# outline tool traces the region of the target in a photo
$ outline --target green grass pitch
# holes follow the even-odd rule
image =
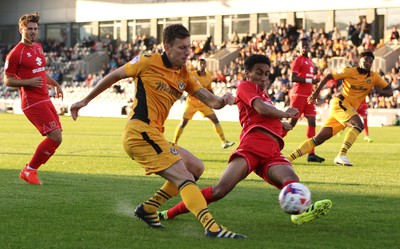
[[[248,235],[246,240],[206,239],[202,228],[193,215],[187,214],[163,223],[168,229],[160,230],[151,229],[134,217],[133,212],[136,205],[144,201],[164,183],[158,176],[146,176],[138,164],[130,159],[122,148],[121,136],[126,122],[126,118],[107,118],[79,117],[75,123],[69,116],[62,116],[63,132],[63,143],[49,162],[40,169],[39,174],[44,186],[31,186],[18,178],[19,171],[30,158],[36,146],[43,139],[23,115],[0,114],[0,248],[108,248],[203,248],[372,248],[398,248],[400,231],[400,165],[399,161],[400,143],[400,127],[370,127],[370,135],[374,140],[371,144],[362,140],[362,133],[347,155],[353,163],[353,167],[334,166],[333,159],[339,150],[343,137],[334,137],[316,149],[317,154],[327,159],[324,163],[308,163],[305,156],[295,161],[294,166],[300,178],[310,189],[314,200],[328,198],[333,201],[332,210],[326,217],[298,226],[291,223],[289,216],[280,209],[277,200],[279,191],[252,174],[238,185],[226,198],[209,206],[216,221],[234,231]],[[210,121],[190,121],[179,142],[184,147],[203,160],[206,167],[204,175],[197,183],[201,188],[215,183],[227,164],[227,159],[234,148],[222,149]],[[290,153],[305,137],[305,126],[299,124],[285,139],[284,155]],[[235,122],[222,122],[226,138],[239,144],[240,125]],[[178,120],[168,120],[166,124],[166,137],[171,140]],[[181,198],[177,197],[162,207],[167,208],[178,202]]]

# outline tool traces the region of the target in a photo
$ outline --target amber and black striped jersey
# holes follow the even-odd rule
[[[164,130],[164,123],[174,102],[180,98],[184,91],[188,92],[191,96],[196,91],[202,87],[200,83],[189,80],[189,73],[184,65],[178,69],[173,69],[172,65],[165,53],[161,54],[156,53],[151,55],[142,55],[136,57],[124,65],[126,75],[134,79],[135,85],[134,102],[133,100],[131,119],[138,119],[149,124],[149,125],[158,128],[162,133]]]
[[[388,83],[382,79],[380,75],[372,71],[368,74],[363,74],[359,73],[356,67],[347,68],[335,70],[332,74],[335,80],[343,79],[343,88],[341,93],[349,104],[356,109],[357,109],[364,100],[374,86],[378,86],[382,88],[382,89],[388,86]]]

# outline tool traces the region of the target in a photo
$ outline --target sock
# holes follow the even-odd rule
[[[35,153],[28,164],[29,166],[30,167],[34,169],[38,169],[41,165],[46,163],[55,152],[57,148],[58,148],[60,144],[53,140],[47,137],[37,146]]]
[[[185,203],[182,201],[181,201],[173,207],[168,210],[167,213],[168,219],[172,219],[179,215],[186,213],[190,212],[189,211],[186,207]],[[201,191],[207,203],[207,204],[211,203],[215,201],[212,196],[212,188],[210,185],[209,187],[203,188]]]
[[[307,138],[311,138],[315,136],[315,132],[316,128],[314,125],[314,127],[312,126],[308,126],[307,129],[306,134]],[[314,149],[312,149],[309,153],[309,154],[313,154],[315,153]]]
[[[363,117],[364,127],[365,134],[368,138],[369,134],[368,123],[368,119],[366,116],[364,119]]]
[[[356,140],[361,131],[358,127],[352,127],[346,134],[342,145],[340,150],[339,155],[346,155],[348,151]]]
[[[284,182],[282,186],[283,187],[279,189],[281,189],[288,185],[288,184],[298,182],[300,181],[294,180],[288,180]]]
[[[26,165],[26,168],[29,170],[38,170],[34,168],[33,168],[28,165]]]
[[[291,162],[295,160],[297,158],[303,156],[303,155],[308,153],[312,150],[317,146],[313,138],[310,138],[305,141],[294,151],[288,156],[287,155],[287,159]]]
[[[143,204],[144,210],[147,212],[151,213],[155,213],[161,205],[167,201],[171,198],[177,195],[179,192],[176,186],[167,180],[164,185],[148,200]]]
[[[219,225],[215,222],[213,217],[209,211],[207,204],[203,196],[198,187],[194,182],[190,181],[186,181],[179,187],[181,197],[187,208],[190,212],[194,214],[206,230],[210,230],[211,232],[215,232],[219,230]]]
[[[223,143],[227,142],[226,141],[222,127],[220,123],[216,123],[218,124],[214,124],[214,130],[218,135],[220,139],[222,142]]]
[[[174,144],[177,144],[178,141],[183,132],[184,128],[183,128],[180,126],[178,126],[175,131],[175,133],[173,141]]]

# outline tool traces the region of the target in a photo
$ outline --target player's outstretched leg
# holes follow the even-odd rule
[[[325,199],[326,200],[321,200],[316,202],[309,207],[306,211],[298,215],[291,215],[291,219],[294,224],[300,225],[307,222],[311,221],[327,214],[330,210],[332,206],[332,202],[331,200]]]

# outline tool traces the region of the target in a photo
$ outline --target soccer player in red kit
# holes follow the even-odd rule
[[[311,104],[307,103],[307,99],[311,94],[313,90],[313,84],[317,84],[320,80],[319,78],[314,78],[314,71],[315,67],[312,59],[308,57],[309,45],[307,38],[302,38],[299,43],[299,47],[301,55],[294,60],[291,68],[292,72],[291,81],[293,82],[293,86],[290,92],[290,107],[297,108],[300,113],[296,116],[291,118],[290,123],[294,128],[302,114],[307,119],[308,125],[306,134],[308,139],[314,136],[316,131],[316,110],[315,103]],[[307,158],[308,162],[323,162],[325,159],[316,155],[313,149],[309,153]],[[283,131],[282,136],[285,137],[288,131]]]
[[[19,30],[22,36],[21,40],[11,51],[6,58],[4,70],[4,81],[6,86],[13,87],[18,87],[20,92],[22,110],[31,123],[35,126],[42,135],[46,137],[37,147],[35,152],[29,163],[21,170],[19,177],[30,184],[41,185],[41,181],[37,178],[37,170],[41,165],[46,163],[59,146],[62,140],[62,129],[57,112],[49,97],[48,90],[48,85],[56,87],[56,97],[63,97],[63,93],[59,84],[45,72],[46,61],[41,44],[34,42],[38,35],[39,13],[35,12],[30,14],[24,14],[19,20]]]
[[[363,120],[364,126],[364,130],[365,134],[364,141],[370,142],[374,142],[373,141],[369,136],[368,121],[368,104],[365,99],[360,105],[357,110],[357,112],[361,117]]]
[[[238,106],[240,123],[242,127],[239,146],[231,155],[229,159],[229,163],[218,182],[213,186],[207,187],[201,190],[208,204],[220,200],[233,190],[235,186],[253,172],[266,182],[280,189],[291,183],[300,181],[290,162],[281,152],[284,146],[284,142],[281,136],[283,129],[287,130],[291,128],[290,124],[285,122],[281,122],[281,118],[290,118],[298,114],[297,108],[288,108],[285,112],[276,108],[265,90],[268,83],[268,78],[270,71],[270,59],[264,55],[254,54],[245,59],[245,80],[238,85],[236,101]],[[308,210],[300,214],[291,216],[292,223],[299,225],[313,220],[325,214],[330,210],[332,203],[330,200],[322,200],[316,202],[310,206]],[[176,216],[188,212],[188,210],[182,201],[170,209],[159,213],[160,219],[172,219]]]

